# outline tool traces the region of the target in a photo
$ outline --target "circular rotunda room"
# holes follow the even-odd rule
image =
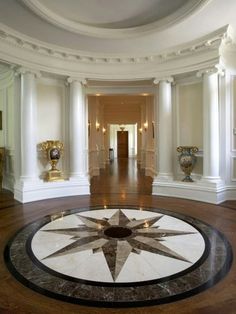
[[[94,314],[119,313],[236,314],[236,266],[234,257],[236,247],[236,1],[230,0],[0,0],[0,279],[0,313],[13,314],[69,313]]]

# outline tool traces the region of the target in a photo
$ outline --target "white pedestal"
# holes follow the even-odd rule
[[[59,182],[45,182],[41,180],[22,182],[20,181],[15,184],[14,191],[14,198],[20,202],[25,203],[34,201],[47,199],[61,197],[81,195],[90,195],[90,185],[87,177],[77,177],[72,179]]]
[[[206,182],[202,180],[196,181],[191,183],[179,181],[161,181],[155,180],[153,183],[153,187],[152,194],[155,195],[173,197],[183,198],[200,201],[216,204],[218,204],[226,200],[231,198],[230,195],[236,192],[236,188],[228,187],[221,181],[215,182]]]

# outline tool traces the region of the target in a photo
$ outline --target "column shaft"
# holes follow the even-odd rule
[[[36,96],[36,89],[35,74],[33,73],[27,72],[21,74],[21,179],[25,180],[29,180],[36,179],[38,174],[37,165],[37,150],[36,135],[37,119]]]
[[[158,121],[157,128],[158,133],[156,137],[156,142],[155,144],[158,148],[158,154],[157,158],[158,162],[158,179],[167,180],[173,179],[173,165],[172,157],[173,159],[172,136],[172,112],[171,89],[171,82],[163,80],[159,84],[159,108],[158,113],[156,109],[156,121]]]
[[[81,82],[75,80],[70,83],[70,177],[87,176],[86,161],[86,137],[87,135],[86,130],[87,122],[86,117],[85,100],[84,96]]]
[[[218,73],[205,73],[203,79],[203,132],[204,136],[203,141],[203,149],[204,153],[203,166],[203,179],[213,181],[220,179],[219,168],[219,108],[218,85]]]

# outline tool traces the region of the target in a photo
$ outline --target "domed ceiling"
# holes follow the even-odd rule
[[[224,1],[220,0],[0,0],[0,59],[16,64],[23,64],[30,67],[36,64],[41,71],[53,71],[68,75],[80,72],[82,77],[89,77],[95,79],[107,77],[144,79],[170,73],[179,73],[192,71],[196,68],[213,63],[219,56],[219,47],[223,39],[229,34],[227,25],[231,26],[231,30],[236,29],[236,0],[230,0]],[[230,39],[234,40],[233,32],[230,32]]]
[[[230,0],[225,1],[219,0],[88,0],[0,0],[0,29],[5,31],[5,26],[18,33],[39,41],[68,49],[75,49],[84,54],[88,53],[113,56],[131,57],[146,56],[159,53],[173,47],[187,43],[208,35],[228,24],[236,25],[236,0]]]
[[[92,0],[88,1],[80,0],[23,0],[26,6],[42,18],[55,25],[70,31],[87,35],[102,37],[123,37],[140,35],[142,32],[153,31],[175,23],[201,7],[207,0],[127,0]]]

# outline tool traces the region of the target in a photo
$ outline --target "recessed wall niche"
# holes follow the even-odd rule
[[[178,119],[177,123],[178,127],[178,135],[177,144],[183,146],[196,146],[201,150],[203,146],[203,130],[202,132],[203,124],[203,119],[202,96],[202,82],[197,82],[189,84],[190,83],[182,84],[177,85],[177,115]]]

